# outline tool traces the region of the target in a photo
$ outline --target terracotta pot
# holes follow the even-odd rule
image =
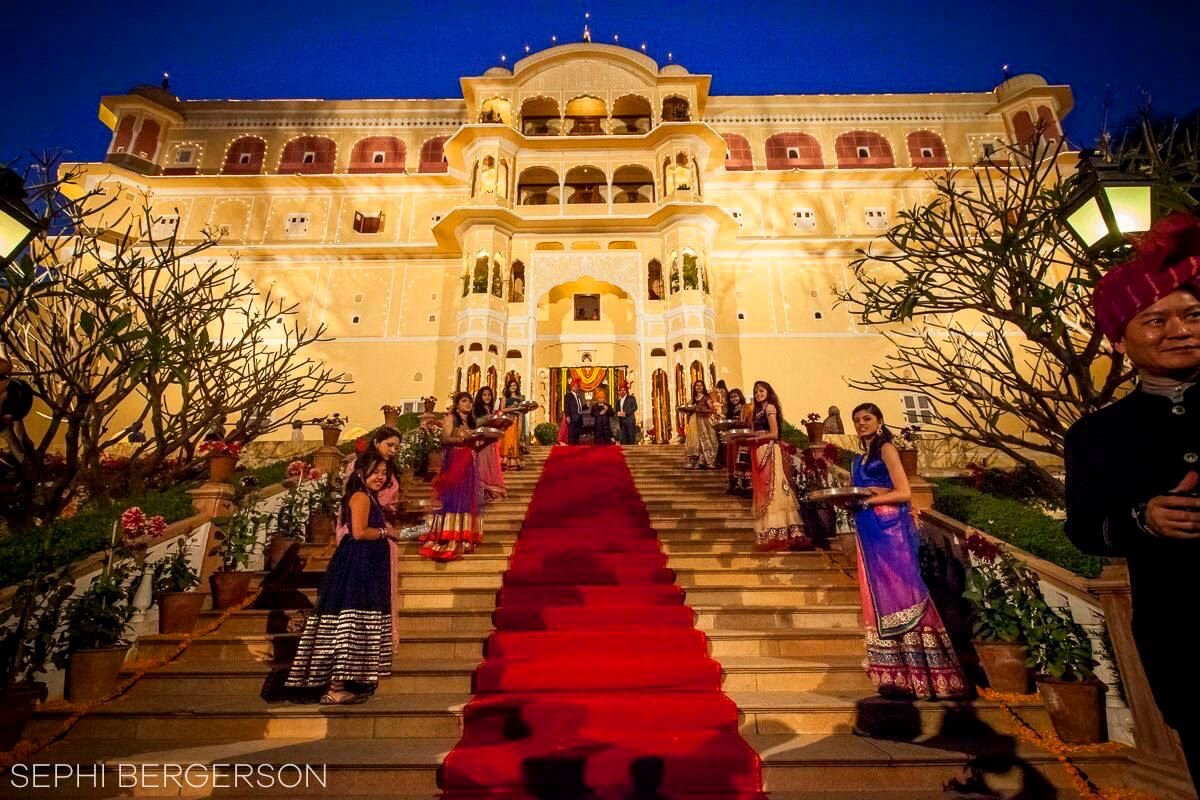
[[[428,454],[426,472],[431,475],[435,475],[440,472],[444,458],[444,451],[440,448],[432,451]]]
[[[333,539],[336,526],[336,519],[333,515],[313,513],[309,518],[307,526],[307,543],[323,545],[327,544]]]
[[[158,594],[156,600],[159,610],[159,634],[191,633],[198,622],[205,598],[203,592],[193,591],[163,592]]]
[[[10,751],[20,739],[23,731],[37,704],[44,701],[47,695],[47,684],[40,682],[29,682],[12,685],[0,695],[0,751]]]
[[[824,422],[806,422],[805,426],[810,445],[817,445],[822,443],[825,433]]]
[[[385,426],[398,429],[400,420],[400,412],[385,412],[384,415]]]
[[[906,476],[911,478],[918,476],[918,452],[915,448],[908,450],[899,450],[900,460]]]
[[[1107,741],[1107,727],[1104,701],[1105,685],[1098,680],[1082,681],[1058,681],[1039,677],[1036,681],[1038,691],[1044,702],[1056,733],[1063,742],[1070,744],[1091,744]]]
[[[209,457],[210,471],[210,481],[217,483],[230,483],[237,464],[237,458],[230,455],[212,455]]]
[[[273,570],[283,563],[291,552],[298,552],[300,540],[278,536],[269,540],[265,556],[265,569]]]
[[[72,653],[69,660],[65,679],[64,698],[71,703],[82,703],[100,699],[108,695],[117,684],[118,675],[129,650],[129,645],[122,645],[117,647],[79,650]]]
[[[329,447],[336,446],[340,437],[341,430],[337,428],[331,428],[327,427],[321,429],[322,431],[323,445]]]
[[[986,675],[989,687],[997,692],[1009,694],[1026,694],[1029,690],[1031,675],[1030,671],[1026,665],[1028,652],[1025,644],[1020,642],[974,641],[973,645],[979,657],[980,663]]]
[[[213,601],[213,609],[223,611],[240,603],[248,596],[253,573],[246,571],[216,572],[210,576],[210,585]]]
[[[424,412],[428,414],[433,413],[435,409],[437,401],[436,397],[430,397],[423,400]]]

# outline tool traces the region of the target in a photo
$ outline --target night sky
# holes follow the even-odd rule
[[[300,0],[184,3],[145,0],[32,2],[9,0],[0,21],[0,40],[9,51],[0,74],[0,95],[10,123],[0,128],[0,163],[37,149],[62,147],[79,160],[102,159],[111,134],[96,117],[100,95],[121,93],[170,72],[172,89],[183,98],[250,98],[459,97],[459,76],[480,74],[506,53],[510,64],[529,47],[544,49],[556,33],[561,44],[581,39],[584,5],[580,0],[556,2],[373,2]],[[645,0],[590,0],[594,40],[640,47],[662,64],[670,53],[692,72],[713,74],[713,94],[969,91],[990,90],[1001,78],[1003,65],[1073,86],[1077,105],[1064,126],[1074,143],[1091,143],[1099,127],[1107,84],[1112,86],[1117,120],[1136,109],[1142,89],[1151,90],[1157,112],[1183,115],[1200,107],[1197,77],[1200,2],[1177,0],[1062,2],[790,2],[649,2]]]

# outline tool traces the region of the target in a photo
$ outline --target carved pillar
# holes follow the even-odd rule
[[[1134,721],[1136,748],[1133,768],[1129,770],[1126,779],[1131,786],[1171,797],[1196,798],[1197,792],[1190,780],[1183,754],[1175,734],[1162,717],[1151,691],[1133,638],[1131,593],[1127,565],[1123,561],[1105,566],[1101,578],[1088,584],[1100,600],[1125,694]]]

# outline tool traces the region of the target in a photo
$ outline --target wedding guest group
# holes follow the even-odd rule
[[[1096,284],[1093,301],[1098,328],[1137,371],[1137,387],[1119,400],[1080,419],[1066,434],[1066,535],[1084,552],[1127,559],[1131,585],[1133,633],[1150,688],[1166,722],[1177,731],[1193,781],[1200,785],[1200,704],[1195,689],[1194,668],[1180,650],[1180,627],[1200,613],[1200,596],[1188,588],[1200,573],[1200,309],[1200,221],[1188,214],[1173,214],[1159,221],[1139,240],[1132,258],[1108,271]]]
[[[393,476],[390,460],[370,450],[356,459],[342,502],[338,523],[349,531],[340,540],[323,576],[315,606],[307,618],[284,685],[294,688],[325,687],[320,703],[327,705],[364,703],[382,676],[390,674],[393,648],[393,603],[388,572],[395,573],[387,548],[395,536],[378,496]]]

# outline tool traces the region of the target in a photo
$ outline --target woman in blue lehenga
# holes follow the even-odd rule
[[[854,515],[858,541],[858,568],[866,634],[867,656],[863,665],[881,695],[897,694],[931,699],[963,696],[966,692],[965,679],[950,640],[919,569],[919,538],[912,520],[910,504],[911,489],[879,407],[868,403],[855,407],[852,418],[864,452],[852,462],[853,485],[868,488],[874,493]]]
[[[373,450],[357,457],[343,497],[340,518],[349,528],[349,534],[342,537],[329,563],[319,589],[316,605],[306,620],[285,684],[289,687],[326,687],[321,704],[345,704],[365,701],[381,676],[389,674],[392,660],[392,614],[390,541],[395,534],[388,524],[377,494],[393,478],[389,461]],[[347,682],[369,685],[368,693],[357,694],[347,688]]]

